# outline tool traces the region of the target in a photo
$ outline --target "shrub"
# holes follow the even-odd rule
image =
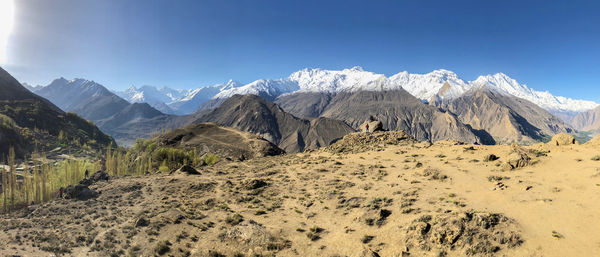
[[[231,216],[226,217],[225,222],[233,226],[234,226],[240,223],[244,220],[242,215],[235,213],[237,214],[235,214]]]
[[[217,155],[213,154],[206,154],[204,158],[204,163],[207,165],[212,165],[216,163],[219,159],[219,157]]]
[[[155,248],[155,253],[159,255],[163,255],[170,251],[170,249],[171,243],[167,240],[162,241],[158,242]]]

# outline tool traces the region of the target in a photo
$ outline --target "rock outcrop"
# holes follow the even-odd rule
[[[362,124],[360,126],[360,130],[363,132],[372,132],[383,131],[383,126],[382,122],[375,120],[372,117],[366,121]]]
[[[199,172],[194,168],[188,165],[183,165],[182,167],[170,173],[173,174],[177,174],[194,175],[200,175],[201,173]]]
[[[103,171],[97,171],[88,178],[84,179],[78,183],[84,185],[89,186],[100,181],[108,181],[110,177],[109,177],[108,173],[107,173]]]
[[[72,185],[65,188],[63,194],[63,198],[66,199],[74,199],[84,201],[93,198],[97,197],[98,193],[91,189],[87,186],[82,184],[78,184],[76,185]]]
[[[564,133],[560,133],[560,134],[555,135],[548,144],[554,146],[563,146],[570,145],[579,144],[572,135]]]
[[[403,131],[379,131],[371,133],[352,133],[345,136],[340,140],[325,149],[328,151],[334,153],[356,153],[363,152],[379,148],[383,149],[387,145],[411,145],[419,142]]]
[[[522,168],[528,166],[532,163],[532,159],[529,155],[527,150],[515,144],[512,145],[512,150],[506,159],[506,162],[501,166],[506,170],[512,170]]]

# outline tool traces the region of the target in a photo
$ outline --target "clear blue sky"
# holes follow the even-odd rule
[[[424,0],[394,1],[271,1],[249,0],[245,1],[121,0],[17,0],[15,25],[8,43],[8,63],[3,66],[21,81],[33,84],[46,84],[56,77],[81,77],[94,80],[114,89],[123,89],[132,84],[190,88],[224,82],[231,78],[245,83],[262,78],[280,78],[305,67],[340,69],[358,65],[369,71],[391,75],[404,70],[414,73],[424,73],[441,68],[453,70],[466,80],[473,80],[479,75],[502,72],[538,90],[549,90],[554,94],[600,102],[600,4],[596,1],[431,1]]]

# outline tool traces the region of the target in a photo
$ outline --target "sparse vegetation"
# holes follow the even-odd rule
[[[10,210],[33,203],[41,203],[55,198],[59,188],[75,184],[85,177],[85,170],[92,171],[101,169],[99,163],[85,160],[72,159],[56,162],[51,162],[42,154],[34,153],[32,162],[25,160],[20,168],[23,171],[17,171],[14,149],[10,148],[9,152],[7,170],[0,168],[2,183],[2,193],[0,200],[4,211]]]
[[[559,239],[565,238],[564,237],[564,236],[558,232],[556,231],[552,231],[552,237]]]
[[[157,255],[161,256],[165,254],[171,250],[170,247],[172,244],[167,240],[163,240],[165,241],[159,241],[156,245],[154,250]]]

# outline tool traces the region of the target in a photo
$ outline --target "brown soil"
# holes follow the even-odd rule
[[[328,148],[299,154],[257,158],[243,162],[220,162],[212,166],[199,168],[200,176],[179,173],[120,178],[95,183],[89,187],[101,194],[87,201],[58,200],[0,217],[0,255],[47,256],[51,253],[61,256],[255,256],[393,256],[600,256],[600,213],[600,162],[591,159],[600,153],[597,148],[584,145],[557,146],[543,153],[533,147],[517,148],[529,158],[527,164],[511,170],[502,168],[516,151],[514,147],[419,143],[394,132],[374,134],[354,134]]]

